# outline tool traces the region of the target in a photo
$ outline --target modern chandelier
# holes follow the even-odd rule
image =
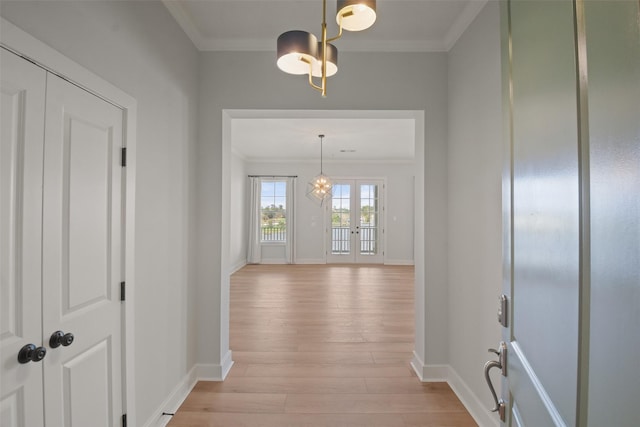
[[[326,10],[326,0],[323,0],[323,9],[321,41],[317,40],[316,36],[308,32],[299,30],[288,31],[280,35],[277,40],[277,66],[283,71],[290,74],[301,75],[308,74],[309,84],[315,89],[321,92],[322,97],[326,97],[327,85],[326,78],[334,75],[337,71],[338,50],[331,42],[341,38],[343,30],[352,31],[362,31],[372,26],[376,19],[376,0],[337,0],[337,8],[336,21],[339,27],[338,33],[335,37],[327,38]],[[321,79],[319,85],[314,82],[314,77]]]
[[[330,178],[323,174],[322,163],[323,154],[322,150],[323,144],[323,139],[325,135],[321,134],[317,136],[320,138],[320,174],[313,178],[313,180],[308,183],[306,195],[312,200],[319,203],[321,207],[325,200],[331,197],[332,182],[331,182]]]

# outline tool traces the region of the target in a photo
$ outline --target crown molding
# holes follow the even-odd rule
[[[467,4],[446,35],[443,40],[341,40],[339,50],[345,52],[446,52],[450,50],[489,0],[473,0]],[[276,40],[254,39],[216,39],[204,37],[198,29],[189,13],[178,0],[162,0],[162,2],[198,50],[203,51],[276,51]]]
[[[200,33],[195,24],[191,16],[184,8],[180,2],[172,0],[162,0],[162,2],[198,50],[205,50],[206,40]]]
[[[243,153],[239,151],[236,147],[232,145],[231,150],[232,155],[236,156],[238,158],[243,161],[249,161],[249,158]]]
[[[415,158],[407,159],[344,159],[326,158],[323,158],[323,164],[355,164],[382,165],[415,165]],[[236,151],[238,153],[238,157],[243,157],[244,162],[255,164],[292,164],[319,165],[319,157],[307,158],[272,158],[250,157],[244,156]]]
[[[431,41],[419,41],[415,40],[401,41],[359,41],[359,42],[343,40],[339,47],[339,51],[344,52],[441,52],[446,51],[446,44],[442,41],[435,42]],[[201,38],[198,34],[196,46],[202,51],[276,51],[276,40],[252,39],[207,39]]]
[[[448,51],[452,49],[458,40],[488,2],[488,0],[473,0],[466,5],[462,12],[458,17],[445,36],[443,44],[445,48],[444,50]]]

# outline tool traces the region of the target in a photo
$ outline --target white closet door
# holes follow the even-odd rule
[[[43,323],[45,340],[57,330],[73,334],[75,339],[71,345],[52,348],[44,361],[45,413],[48,426],[119,426],[122,412],[122,359],[120,283],[122,276],[122,168],[120,164],[120,152],[122,145],[122,110],[55,76],[49,74],[47,81],[44,168],[43,213]]]
[[[42,362],[18,363],[17,356],[20,349],[27,344],[43,345],[41,325],[41,203],[45,77],[45,71],[7,51],[0,49],[1,77],[1,101],[0,196],[0,416],[0,424],[4,427],[43,425],[42,374]]]

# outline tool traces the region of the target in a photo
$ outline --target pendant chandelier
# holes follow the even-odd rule
[[[334,75],[337,71],[338,50],[331,42],[341,38],[343,30],[354,31],[361,31],[370,27],[376,21],[376,0],[337,0],[337,8],[336,21],[339,27],[337,36],[327,39],[326,8],[326,0],[323,0],[323,10],[321,40],[319,43],[315,35],[305,31],[297,30],[288,31],[280,35],[277,40],[277,66],[283,71],[290,74],[301,75],[307,74],[309,83],[313,88],[321,92],[322,97],[326,97],[327,77]],[[314,83],[314,77],[320,78],[320,84]]]
[[[320,138],[320,174],[313,178],[313,180],[308,183],[306,196],[321,206],[322,206],[324,201],[331,197],[332,182],[331,182],[330,178],[323,174],[322,163],[323,154],[322,150],[323,144],[323,139],[326,135],[321,134],[317,136]]]

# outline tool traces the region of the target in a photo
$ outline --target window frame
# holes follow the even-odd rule
[[[262,179],[260,185],[260,214],[259,221],[260,245],[286,245],[289,237],[287,223],[288,219],[287,198],[287,186],[288,184],[286,179],[272,178]],[[263,240],[263,227],[264,210],[263,203],[263,192],[265,184],[273,184],[273,194],[268,196],[273,200],[272,206],[276,207],[279,206],[275,202],[279,199],[284,199],[284,203],[279,205],[284,207],[284,223],[281,229],[284,236],[284,238],[280,240]],[[279,195],[276,186],[278,184],[283,184],[283,190],[282,195]]]

